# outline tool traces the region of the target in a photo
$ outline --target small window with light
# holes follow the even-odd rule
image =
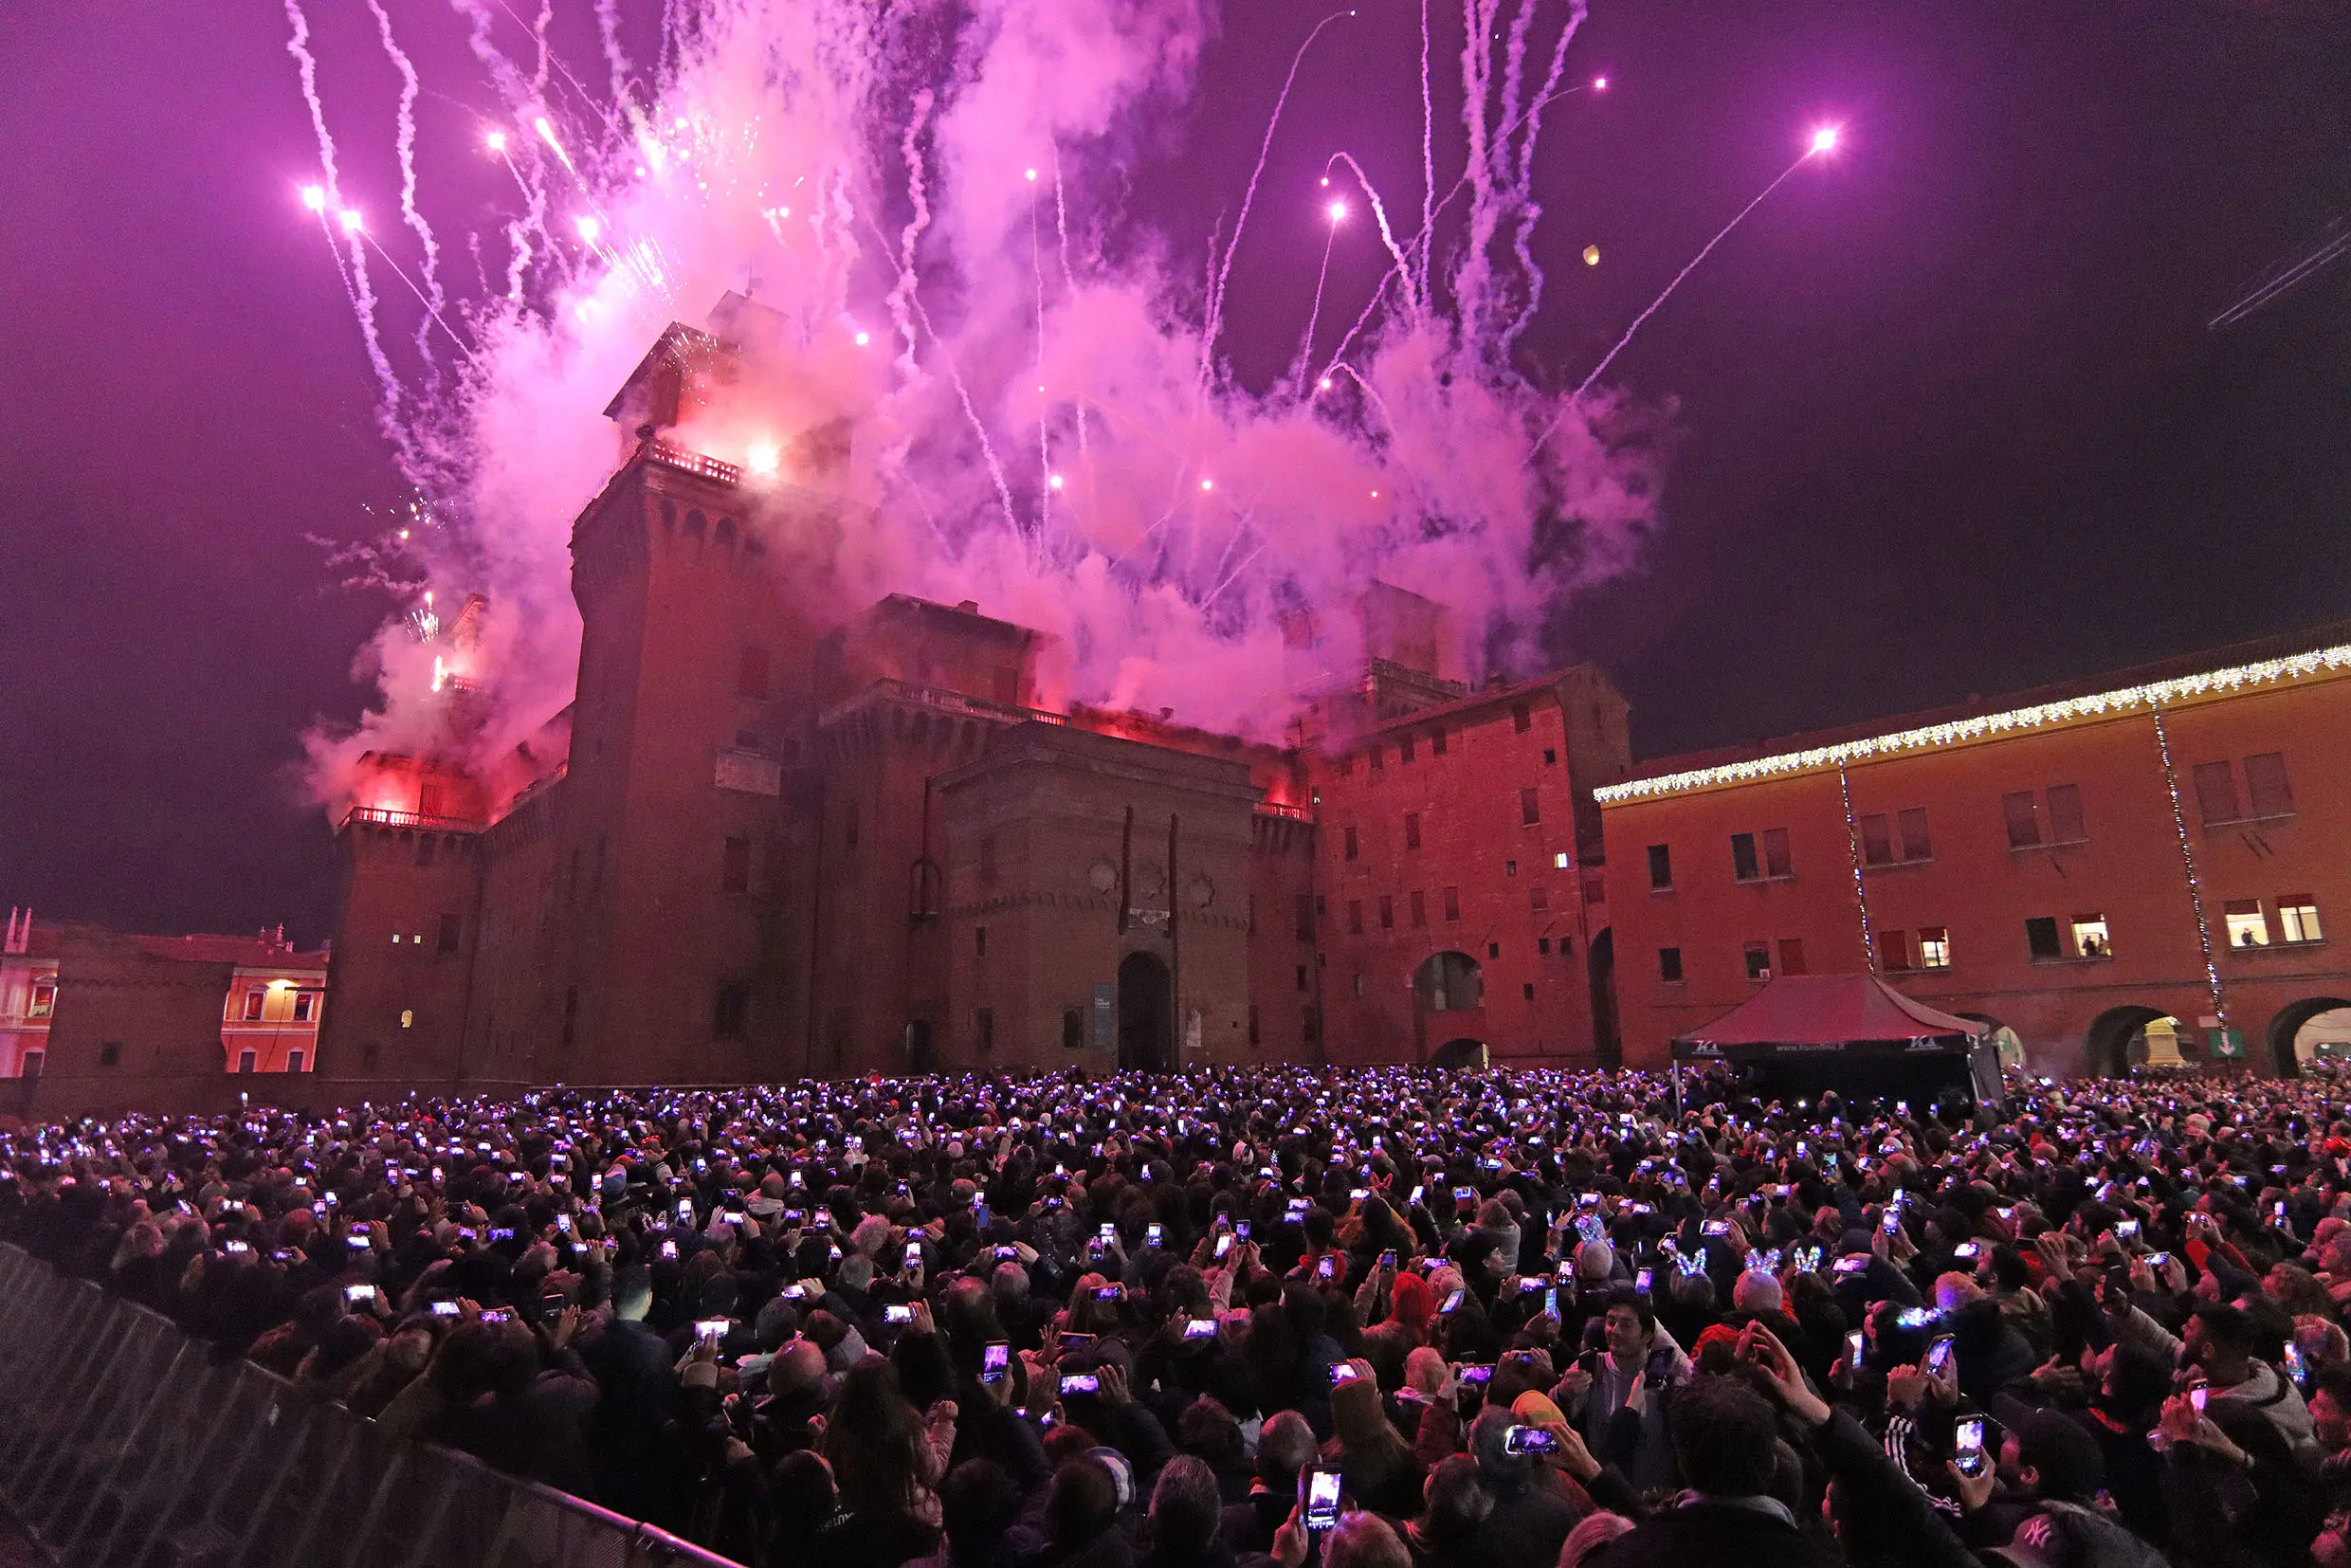
[[[2323,933],[2314,899],[2307,893],[2290,893],[2278,895],[2277,903],[2281,940],[2291,943],[2321,941]]]
[[[54,1012],[57,986],[53,977],[34,980],[31,987],[27,1011],[27,1017],[44,1018],[51,1016]]]
[[[2087,959],[2104,959],[2111,957],[2111,939],[2108,925],[2103,914],[2094,913],[2076,916],[2070,925],[2075,951],[2080,957]]]
[[[2233,949],[2250,949],[2268,945],[2269,932],[2259,900],[2232,900],[2225,903],[2224,909],[2228,945]]]

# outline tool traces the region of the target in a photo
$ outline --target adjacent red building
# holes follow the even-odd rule
[[[1774,974],[1870,970],[1932,1006],[1998,1025],[2005,1049],[2039,1073],[2110,1073],[2142,1061],[2225,1059],[2277,1072],[2351,1042],[2351,964],[2333,945],[2351,905],[2351,623],[1984,702],[1726,752],[1645,762],[1637,776],[1596,793],[1605,833],[1626,1060],[1662,1066],[1671,1037],[1733,1007]]]

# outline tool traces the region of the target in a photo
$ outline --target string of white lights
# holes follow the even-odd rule
[[[2337,645],[2295,655],[1815,748],[1638,779],[1596,789],[1594,795],[1602,805],[1763,778],[1925,748],[1965,743],[2082,719],[2120,714],[2321,673],[2351,669],[2351,645]]]
[[[1849,853],[1855,890],[1866,970],[1874,976],[1879,969],[1860,853],[1856,823],[1846,768],[1841,760],[1838,764],[1838,777],[1849,843]]]
[[[2161,706],[2153,708],[2154,726],[2177,837],[2182,857],[2214,1017],[2220,1031],[2218,1038],[2224,1048],[2229,1038],[2229,1021],[2222,980],[2216,962],[2211,929],[2193,845],[2185,824],[2184,808],[2172,759]]]

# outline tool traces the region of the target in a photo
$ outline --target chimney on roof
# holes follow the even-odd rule
[[[5,943],[0,945],[0,952],[12,955],[22,955],[28,951],[30,931],[32,926],[32,909],[27,905],[21,912],[12,905],[9,915]]]
[[[958,602],[956,608],[962,612],[978,613],[978,602],[975,599],[966,599]]]

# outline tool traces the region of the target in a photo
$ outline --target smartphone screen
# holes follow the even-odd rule
[[[980,1375],[982,1383],[994,1383],[1002,1380],[1009,1367],[1010,1349],[1007,1341],[995,1340],[984,1345]]]
[[[884,1315],[885,1322],[899,1324],[912,1323],[914,1316],[912,1306],[908,1304],[889,1304],[884,1307]]]
[[[1866,1339],[1864,1331],[1856,1330],[1849,1333],[1846,1338],[1847,1361],[1849,1369],[1857,1372],[1864,1368]]]
[[[1938,1338],[1930,1344],[1924,1363],[1928,1371],[1939,1375],[1947,1369],[1954,1351],[1954,1340],[1948,1335]]]
[[[1064,1396],[1079,1393],[1091,1394],[1099,1392],[1099,1379],[1097,1374],[1065,1374],[1060,1380],[1060,1392]]]
[[[1341,1478],[1338,1471],[1315,1470],[1309,1473],[1306,1485],[1304,1522],[1310,1531],[1326,1531],[1334,1528],[1338,1521]]]
[[[1985,1464],[1984,1442],[1984,1419],[1979,1416],[1962,1418],[1956,1425],[1955,1458],[1962,1473],[1972,1477],[1980,1475]]]
[[[1538,1427],[1518,1425],[1508,1428],[1505,1433],[1504,1452],[1515,1455],[1553,1454],[1559,1450],[1559,1443],[1557,1434]]]

